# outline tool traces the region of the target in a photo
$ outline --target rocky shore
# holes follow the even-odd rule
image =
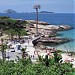
[[[36,45],[39,43],[44,44],[57,45],[62,44],[73,41],[73,39],[69,38],[71,39],[67,38],[62,38],[58,37],[60,38],[56,37],[49,37],[51,38],[45,37],[40,37],[38,38],[34,40],[33,39],[33,44]]]
[[[53,25],[46,22],[38,21],[38,29],[53,30],[60,31],[65,30],[69,30],[74,28],[69,25]],[[33,29],[34,28],[36,27],[36,21],[34,20],[26,20],[30,25]]]
[[[57,44],[61,44],[73,41],[73,39],[65,38],[61,38],[53,37],[51,38],[41,38],[37,41],[39,42],[46,43]]]
[[[73,39],[69,38],[60,38],[62,37],[58,38],[54,36],[58,36],[62,34],[60,34],[56,31],[60,31],[73,29],[74,28],[69,25],[53,25],[46,22],[38,21],[38,30],[39,36],[42,35],[44,36],[42,37],[37,40],[37,39],[32,42],[35,44],[37,44],[39,42],[43,43],[47,43],[56,45],[57,43],[57,45],[60,44],[61,44],[73,41]],[[28,25],[30,29],[28,29],[31,35],[32,34],[33,35],[34,34],[35,36],[36,32],[36,21],[34,20],[26,20],[29,24]]]

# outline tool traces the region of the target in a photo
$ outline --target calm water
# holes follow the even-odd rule
[[[39,20],[42,21],[49,22],[47,23],[58,25],[63,24],[72,25],[70,26],[74,27],[74,22],[75,24],[74,16],[75,16],[72,12],[72,14],[66,13],[53,13],[49,14],[39,14]],[[13,12],[13,14],[1,13],[0,12],[0,16],[8,16],[12,18],[17,19],[30,20],[35,20],[36,18],[36,14],[34,13],[18,13],[14,14]],[[74,39],[74,41],[60,45],[61,46],[57,46],[58,49],[62,49],[66,50],[75,51],[75,43],[74,45],[75,41]],[[71,38],[75,39],[75,31],[74,33],[75,29],[73,29],[71,30],[61,32],[58,32],[62,34],[63,35],[59,37],[64,37]]]

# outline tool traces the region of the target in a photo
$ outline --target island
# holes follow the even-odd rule
[[[38,13],[53,13],[55,12],[44,11],[42,11],[40,12]]]
[[[3,12],[5,13],[18,13],[14,10],[12,9],[8,9]]]

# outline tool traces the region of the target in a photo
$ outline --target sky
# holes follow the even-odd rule
[[[38,10],[41,11],[46,11],[60,13],[74,13],[75,8],[73,7],[75,7],[74,2],[75,4],[75,0],[0,0],[0,12],[3,12],[8,9],[12,9],[16,11],[21,13],[22,12],[33,12],[36,10],[32,8],[34,7],[33,6],[37,4],[39,4],[41,7],[42,8]]]

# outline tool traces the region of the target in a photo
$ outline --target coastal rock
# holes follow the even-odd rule
[[[39,39],[38,43],[39,42],[46,43],[57,44],[61,44],[73,41],[73,39],[65,38],[59,38],[55,37],[57,38],[53,37],[51,38],[43,38]]]
[[[68,25],[60,25],[59,27],[65,30],[73,29],[72,28],[72,27]]]
[[[38,21],[38,29],[53,30],[59,31],[64,30],[69,30],[73,28],[69,25],[52,25],[46,22]],[[33,25],[34,28],[36,28],[36,21],[34,20],[25,20],[30,23],[29,24],[29,25]]]
[[[41,21],[38,21],[38,24],[43,25],[49,25],[49,23]],[[36,24],[36,20],[25,20],[28,22],[32,24]]]
[[[68,25],[59,25],[61,26],[57,25],[59,26],[55,25],[42,25],[38,24],[38,28],[40,29],[53,30],[57,30],[58,31],[63,30],[67,30],[72,29],[72,27]],[[34,24],[34,27],[36,27],[36,24]]]

